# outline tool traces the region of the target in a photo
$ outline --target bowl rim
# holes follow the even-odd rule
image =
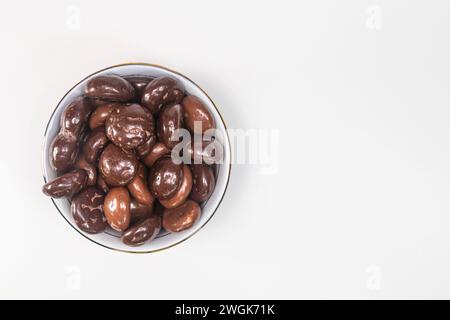
[[[212,99],[198,84],[183,74],[177,71],[161,65],[142,62],[128,62],[114,65],[98,70],[88,75],[79,81],[66,92],[56,105],[50,116],[44,131],[44,137],[42,149],[43,154],[42,159],[42,170],[44,183],[48,183],[45,174],[45,154],[48,150],[45,150],[45,142],[47,137],[47,133],[51,120],[61,103],[68,94],[87,79],[101,72],[115,68],[124,66],[135,65],[148,66],[161,69],[170,72],[174,73],[195,85],[210,101],[217,112],[224,126],[226,139],[227,143],[229,147],[230,161],[228,164],[228,174],[224,190],[217,205],[208,219],[195,231],[179,241],[164,247],[154,250],[140,251],[120,249],[109,246],[99,242],[91,238],[76,228],[73,224],[69,222],[56,203],[53,198],[50,198],[53,204],[65,221],[75,230],[85,238],[94,243],[102,247],[118,252],[137,254],[144,254],[160,252],[176,246],[191,238],[192,237],[205,227],[205,226],[213,217],[220,206],[224,198],[229,185],[231,174],[232,160],[232,151],[231,144],[226,123],[221,113]]]

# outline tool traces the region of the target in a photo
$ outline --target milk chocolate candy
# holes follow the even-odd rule
[[[183,179],[179,188],[175,194],[170,198],[164,200],[162,199],[158,201],[166,208],[172,208],[177,207],[186,201],[190,193],[192,188],[193,182],[191,171],[187,165],[183,165]]]
[[[133,198],[137,200],[138,202],[149,206],[153,204],[154,198],[152,194],[151,194],[147,185],[147,179],[144,166],[140,163],[138,166],[138,172],[130,183],[128,183],[127,187]]]
[[[115,187],[111,188],[105,198],[103,208],[106,219],[111,228],[117,231],[122,232],[126,230],[129,227],[131,215],[130,214],[130,196],[127,189],[123,187]]]
[[[215,129],[215,124],[214,119],[212,115],[207,108],[200,99],[194,96],[190,95],[184,97],[182,101],[183,110],[184,122],[187,128],[192,132],[201,134],[210,129]],[[199,130],[195,129],[199,128]]]
[[[183,166],[176,164],[169,157],[165,157],[158,160],[151,168],[148,181],[152,195],[158,199],[168,199],[175,195],[180,186],[183,179]]]
[[[144,220],[144,219],[149,217],[154,211],[154,202],[150,205],[146,205],[138,202],[134,199],[131,199],[130,206],[131,221],[131,225],[133,225],[140,221]]]
[[[169,149],[171,149],[180,142],[176,137],[175,131],[183,127],[183,112],[181,104],[175,104],[173,105],[169,105],[164,107],[159,114],[157,122],[157,135],[159,140]]]
[[[212,168],[207,165],[203,164],[192,164],[191,167],[193,178],[193,185],[191,193],[190,198],[198,202],[202,202],[208,200],[214,190],[215,186],[215,177]]]
[[[150,152],[143,158],[143,161],[147,167],[152,167],[156,161],[162,157],[163,156],[169,153],[170,151],[163,143],[157,142],[154,146]]]
[[[188,200],[181,205],[175,208],[165,209],[163,213],[163,226],[167,231],[172,232],[179,232],[189,228],[197,221],[201,214],[201,209],[199,205],[195,202],[191,200]]]

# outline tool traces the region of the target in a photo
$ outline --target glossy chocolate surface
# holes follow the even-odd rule
[[[103,127],[105,124],[106,120],[109,116],[116,108],[120,108],[124,106],[123,104],[117,103],[108,102],[97,107],[92,113],[89,119],[89,126],[91,130],[92,130],[99,127]]]
[[[89,100],[84,98],[76,98],[73,102],[69,104],[63,112],[61,118],[60,122],[60,126],[61,132],[70,133],[78,138],[85,129],[87,125],[88,121],[90,115],[92,110],[92,106]]]
[[[223,148],[221,144],[218,140],[214,140],[210,141],[202,140],[198,143],[193,140],[193,137],[191,141],[186,148],[186,149],[192,161],[191,163],[199,164],[202,163],[212,164],[218,162],[216,161],[222,159],[222,150]]]
[[[147,167],[152,167],[156,161],[171,151],[163,144],[159,142],[154,145],[154,146],[150,152],[144,157],[143,161]]]
[[[66,197],[70,198],[84,188],[87,184],[87,176],[84,170],[77,169],[71,172],[64,174],[45,184],[42,189],[43,193],[51,197],[56,198]]]
[[[190,198],[198,202],[202,202],[208,200],[214,190],[215,186],[215,176],[213,171],[211,167],[207,165],[203,164],[192,164],[191,168],[193,179],[193,185],[191,193]]]
[[[136,152],[136,153],[140,159],[141,159],[147,156],[152,150],[155,145],[157,140],[156,135],[152,135],[149,139],[142,144],[138,146],[135,148]]]
[[[171,149],[179,143],[179,139],[175,139],[174,131],[183,127],[183,110],[181,104],[175,104],[173,105],[169,105],[164,107],[159,114],[157,121],[157,134],[158,138],[167,148]]]
[[[183,179],[181,184],[175,195],[170,198],[165,200],[161,199],[159,202],[166,208],[172,208],[177,207],[186,201],[191,191],[193,183],[193,178],[189,166],[183,164]]]
[[[215,124],[214,119],[212,115],[207,108],[201,101],[200,99],[191,95],[187,95],[189,96],[184,97],[182,101],[184,120],[186,127],[192,132],[199,133],[203,133],[208,130],[215,128]],[[194,125],[200,126],[201,130],[194,130]]]
[[[155,238],[163,226],[169,232],[177,232],[190,228],[201,215],[199,203],[208,200],[216,185],[213,168],[203,164],[190,165],[194,161],[213,163],[217,155],[216,148],[211,148],[213,142],[200,139],[196,150],[186,137],[187,147],[174,150],[179,141],[174,141],[176,129],[188,129],[192,136],[198,136],[208,130],[215,128],[214,118],[208,108],[197,97],[185,94],[183,85],[170,76],[153,79],[145,75],[121,77],[114,75],[92,77],[87,83],[84,95],[73,99],[62,113],[60,120],[60,130],[51,142],[49,160],[52,168],[60,176],[43,186],[43,193],[54,198],[67,197],[71,202],[71,213],[79,229],[88,233],[101,233],[109,226],[122,234],[122,243],[131,246],[141,245]],[[186,155],[181,164],[175,164],[171,159],[171,150]],[[201,129],[197,130],[196,123],[201,123]]]
[[[131,199],[130,206],[131,221],[131,225],[143,220],[144,219],[149,217],[154,211],[154,202],[150,205],[145,205],[136,201],[135,199]]]
[[[158,215],[151,215],[150,217],[145,219],[142,221],[131,227],[123,234],[122,239],[123,243],[130,246],[136,246],[141,245],[148,241],[151,241],[159,232],[161,228],[161,217]]]
[[[105,124],[106,128],[106,133],[108,137],[113,143],[122,148],[128,149],[132,149],[142,144],[154,135],[154,121],[152,115],[143,109],[143,107],[137,104],[133,104],[120,108],[114,109],[107,119]]]
[[[141,164],[138,165],[138,171],[136,175],[133,179],[127,186],[128,189],[131,194],[138,202],[149,206],[153,204],[154,198],[149,189],[147,183],[146,175],[144,166]]]
[[[149,175],[148,181],[150,189],[154,197],[158,199],[166,199],[170,198],[175,195],[180,186],[183,179],[183,165],[173,163],[170,157],[165,157],[158,160],[151,168]]]
[[[135,155],[131,152],[126,152],[112,143],[110,143],[101,154],[99,162],[99,171],[107,184],[111,186],[124,186],[132,180],[137,172],[138,161]]]
[[[89,187],[81,192],[72,199],[71,210],[72,215],[78,227],[82,230],[88,233],[94,234],[102,232],[106,228],[107,224],[103,211],[104,196],[103,192],[93,187]]]
[[[110,189],[105,198],[103,207],[104,211],[107,221],[111,228],[117,231],[122,232],[126,230],[129,226],[130,222],[130,197],[129,193],[127,189],[123,187],[115,187]]]
[[[78,138],[71,134],[67,133],[60,132],[53,140],[50,146],[49,153],[49,161],[52,169],[60,173],[64,173],[73,167],[77,157],[78,153]]]
[[[110,101],[115,101],[124,102],[132,100],[135,96],[135,90],[133,86],[127,81],[121,77],[114,75],[110,75],[108,76],[97,76],[91,79],[87,83],[85,93],[87,97],[100,99]]]
[[[145,87],[142,96],[141,101],[142,105],[146,107],[153,113],[158,113],[163,106],[170,103],[179,103],[182,99],[184,95],[184,90],[181,85],[175,79],[168,77],[161,77],[153,80]]]
[[[181,205],[175,208],[165,209],[163,213],[163,225],[164,229],[170,232],[179,232],[186,229],[190,228],[197,220],[201,214],[201,209],[197,202],[190,200],[188,200]]]
[[[93,164],[97,162],[101,153],[102,153],[109,141],[108,137],[106,135],[104,127],[98,127],[89,133],[86,138],[85,142],[83,146],[83,151],[86,157],[86,160]]]

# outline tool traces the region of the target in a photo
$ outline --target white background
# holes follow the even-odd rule
[[[375,0],[247,1],[1,1],[0,8],[1,167],[0,298],[413,298],[450,298],[450,5],[448,1]],[[279,171],[273,175],[261,175],[259,165],[234,165],[227,195],[216,215],[202,231],[183,244],[158,254],[136,255],[113,252],[93,244],[72,230],[42,193],[41,147],[46,123],[58,101],[80,79],[101,68],[134,60],[164,65],[191,77],[212,96],[230,128],[263,128],[280,130]],[[72,18],[80,10],[79,25]]]

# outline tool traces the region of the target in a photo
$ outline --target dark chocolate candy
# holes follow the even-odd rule
[[[89,133],[83,146],[83,151],[85,155],[87,161],[94,164],[98,161],[100,155],[106,146],[110,142],[106,135],[104,127],[98,127]]]
[[[181,84],[174,79],[169,77],[161,77],[153,80],[145,87],[142,96],[141,101],[142,105],[146,107],[153,113],[158,113],[163,106],[170,103],[179,103],[182,99],[184,95],[184,90]]]
[[[125,186],[132,180],[137,172],[138,161],[133,152],[126,152],[111,142],[104,150],[101,155],[99,161],[99,171],[106,183],[110,186]]]
[[[72,199],[71,210],[72,215],[78,227],[85,232],[94,234],[102,232],[106,228],[107,224],[103,211],[104,196],[103,192],[93,187],[89,187],[81,192]]]
[[[157,134],[158,138],[167,148],[171,149],[180,142],[174,135],[175,130],[179,129],[183,127],[183,110],[181,104],[176,104],[172,105],[164,106],[159,115],[157,121]]]
[[[55,198],[68,197],[70,198],[84,188],[87,184],[87,175],[84,170],[77,169],[71,172],[62,175],[47,183],[43,187],[43,193],[51,197]]]
[[[160,159],[152,166],[149,174],[148,183],[151,191],[154,197],[158,199],[168,199],[175,195],[180,186],[183,179],[183,164],[174,164],[170,157],[165,157]]]
[[[97,76],[89,80],[87,83],[85,91],[85,95],[90,98],[103,99],[101,100],[114,101],[124,102],[131,101],[135,96],[135,90],[133,86],[126,80],[120,76],[112,75],[106,76]]]
[[[123,243],[130,246],[136,246],[141,245],[148,241],[151,241],[159,232],[161,228],[161,216],[154,214],[126,230],[122,237]]]
[[[207,165],[203,164],[192,164],[191,167],[193,178],[193,185],[191,193],[190,198],[198,202],[202,202],[208,200],[212,193],[215,187],[215,177],[212,168]]]
[[[106,134],[113,143],[122,148],[129,149],[135,148],[144,143],[154,135],[154,121],[153,117],[149,112],[144,110],[143,107],[137,104],[133,104],[113,110],[107,119],[105,124],[106,130]]]

